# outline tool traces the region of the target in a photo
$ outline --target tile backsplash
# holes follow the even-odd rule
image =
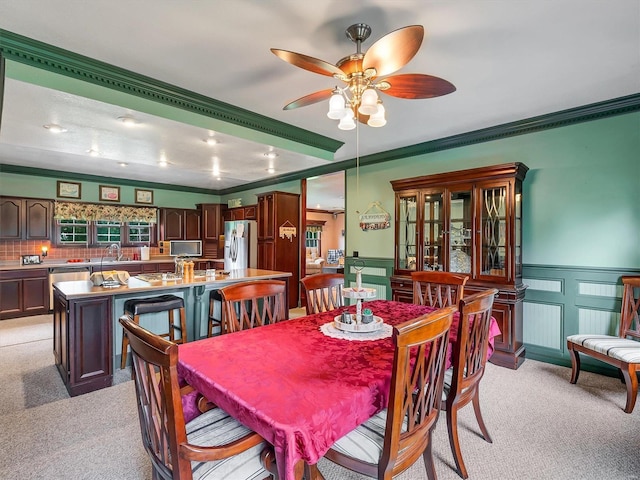
[[[83,247],[63,247],[57,248],[48,241],[41,241],[28,240],[24,241],[4,241],[0,242],[0,261],[10,261],[14,260],[19,261],[22,255],[42,255],[42,247],[47,247],[48,251],[47,260],[57,259],[61,260],[74,259],[82,259],[99,258],[106,253],[106,247],[93,248]],[[134,254],[140,255],[140,247],[122,247],[122,255],[133,260]],[[149,252],[152,257],[160,254],[158,247],[150,247]]]

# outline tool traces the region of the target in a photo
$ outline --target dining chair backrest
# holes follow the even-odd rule
[[[440,308],[452,305],[457,305],[462,298],[464,293],[464,288],[469,276],[455,273],[434,271],[420,271],[411,273],[413,288],[413,304],[432,306],[430,307]]]
[[[213,404],[208,404],[205,398],[197,394],[205,402],[198,401],[198,407],[205,406],[199,411],[204,412],[185,425],[182,396],[194,391],[188,384],[180,388],[177,371],[178,359],[178,345],[147,330],[130,320],[126,315],[118,319],[129,339],[132,361],[132,374],[135,386],[143,445],[150,458],[153,471],[152,478],[166,480],[193,480],[194,470],[200,478],[221,478],[239,480],[270,477],[275,474],[274,451],[261,436],[246,427]],[[190,443],[191,438],[197,443]]]
[[[300,280],[305,291],[306,305],[306,312],[308,315],[332,310],[344,306],[342,291],[344,284],[344,276],[341,274],[333,274],[327,273],[325,274],[319,274],[308,276]]]
[[[460,300],[459,307],[459,321],[453,348],[451,378],[446,382],[445,389],[446,396],[441,403],[441,408],[446,409],[449,440],[459,476],[465,479],[469,477],[462,456],[459,440],[457,420],[458,410],[473,401],[475,415],[484,439],[488,442],[493,443],[481,414],[479,398],[479,385],[484,373],[487,359],[492,308],[497,289],[488,289],[466,297]]]
[[[225,331],[229,333],[274,323],[288,318],[287,312],[285,308],[286,282],[275,280],[259,280],[255,281],[243,282],[227,286],[220,289],[223,302],[223,321],[225,325]]]
[[[158,472],[161,478],[192,478],[190,462],[179,455],[178,446],[187,442],[185,423],[177,374],[178,350],[177,345],[150,332],[122,316],[120,321],[129,340],[132,359],[132,372],[135,385],[143,445],[150,457],[154,472]]]
[[[431,434],[438,417],[442,393],[450,326],[457,306],[450,306],[393,327],[393,338],[395,348],[383,451],[378,467],[378,478],[391,478],[409,467],[424,453],[426,448],[431,448]]]
[[[449,306],[397,325],[393,329],[394,354],[389,395],[388,407],[336,441],[325,455],[328,460],[361,474],[381,480],[390,480],[413,465],[419,457],[423,457],[428,478],[436,479],[431,443],[432,433],[438,417],[443,388],[450,329],[457,306]]]
[[[622,282],[624,286],[622,303],[621,316],[619,335],[622,338],[633,337],[640,341],[640,276],[622,276]]]

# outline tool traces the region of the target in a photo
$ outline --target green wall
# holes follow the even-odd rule
[[[43,177],[0,172],[0,195],[28,197],[56,199],[57,180],[68,180],[62,175],[58,178]],[[196,203],[220,203],[220,197],[216,195],[170,190],[166,190],[155,188],[150,188],[154,193],[154,207],[195,208]],[[99,185],[105,185],[120,186],[121,205],[135,205],[134,195],[136,187],[121,185],[115,180],[107,183],[99,182],[79,181],[82,185],[80,201],[99,203]]]
[[[347,201],[346,205],[347,255],[357,250],[360,256],[390,258],[394,256],[394,193],[389,182],[391,180],[510,162],[522,162],[529,167],[523,190],[523,260],[525,264],[632,268],[640,268],[640,113],[636,112],[549,130],[362,167],[357,182],[355,168],[347,172]],[[370,203],[377,200],[392,216],[392,229],[363,232],[358,226],[357,211],[364,212]]]
[[[225,204],[231,199],[241,199],[242,203],[242,206],[253,205],[257,203],[257,195],[264,192],[275,191],[281,191],[283,192],[301,194],[300,181],[296,180],[282,183],[280,184],[267,186],[245,191],[227,195],[221,196],[221,203]]]

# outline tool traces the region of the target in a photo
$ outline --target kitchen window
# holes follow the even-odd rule
[[[57,220],[57,233],[58,231],[57,240],[59,245],[84,244],[88,244],[89,224],[86,220],[77,220]]]
[[[99,221],[91,222],[84,220],[66,220],[58,219],[56,223],[56,244],[60,246],[67,245],[103,246],[115,243],[125,246],[156,245],[155,224],[144,222],[134,222],[124,223],[109,221]]]
[[[130,222],[126,224],[126,237],[129,244],[150,244],[153,237],[154,228],[151,223],[145,222]]]
[[[121,230],[122,224],[118,222],[106,221],[99,220],[95,222],[96,239],[96,243],[100,244],[103,243],[111,244],[112,243],[121,243]]]

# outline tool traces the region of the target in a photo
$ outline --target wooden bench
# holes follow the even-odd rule
[[[583,353],[620,369],[627,387],[627,397],[624,412],[629,413],[633,412],[638,392],[638,372],[640,372],[640,323],[639,315],[640,305],[640,276],[623,276],[622,281],[624,286],[620,324],[618,336],[590,334],[580,334],[567,336],[567,345],[572,361],[572,368],[571,383],[576,384],[580,371],[580,360],[579,353]]]

